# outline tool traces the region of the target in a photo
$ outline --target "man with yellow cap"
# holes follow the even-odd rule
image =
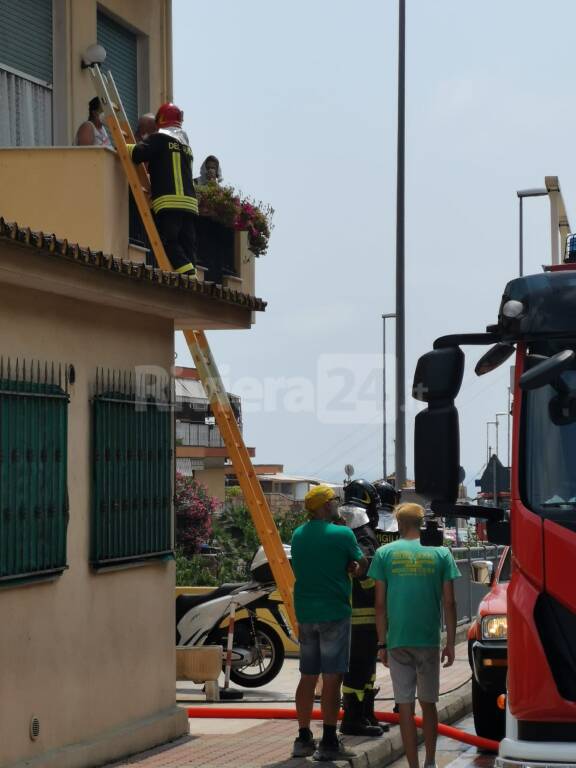
[[[291,556],[296,579],[294,591],[295,607],[299,628],[301,678],[296,693],[296,705],[299,723],[299,734],[294,743],[293,757],[302,757],[313,755],[316,760],[329,761],[349,759],[355,754],[345,749],[336,733],[342,677],[348,670],[350,650],[351,616],[351,574],[355,575],[367,567],[367,563],[352,531],[343,525],[337,525],[339,500],[332,487],[322,484],[313,487],[305,497],[305,508],[310,518],[293,533]],[[314,690],[320,674],[323,681],[322,701],[323,735],[317,749],[310,728],[310,723],[314,700]]]

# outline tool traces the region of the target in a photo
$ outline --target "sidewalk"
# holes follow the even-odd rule
[[[111,764],[104,768],[123,768],[129,766],[140,768],[256,768],[311,768],[316,765],[351,765],[348,763],[316,763],[310,759],[291,759],[290,754],[293,740],[297,734],[296,721],[276,720],[267,721],[247,719],[215,719],[190,719],[190,737]],[[271,684],[258,689],[244,689],[244,699],[240,702],[221,702],[207,705],[197,685],[178,682],[177,697],[181,706],[234,707],[240,710],[252,706],[262,706],[281,709],[294,708],[293,697],[298,678],[298,663],[296,659],[287,659],[281,672]],[[467,643],[457,645],[455,666],[441,672],[440,720],[453,722],[466,714],[470,707],[470,689],[466,682],[471,678],[467,655]],[[360,768],[375,768],[386,765],[402,753],[399,728],[393,726],[385,737],[367,740],[357,737],[346,737],[346,744],[358,753],[358,758],[352,761],[352,766]],[[391,684],[388,671],[379,664],[377,682],[380,689],[376,706],[378,711],[391,711],[393,705]],[[313,723],[315,738],[321,734],[321,724]]]

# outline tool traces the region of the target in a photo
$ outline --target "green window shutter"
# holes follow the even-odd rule
[[[60,573],[66,568],[66,536],[69,516],[67,486],[67,428],[68,394],[62,387],[62,371],[51,366],[13,364],[0,360],[0,583],[16,581]]]
[[[107,55],[103,67],[104,71],[111,70],[130,123],[135,129],[138,119],[137,35],[103,13],[98,12],[97,19],[97,41],[105,48]]]
[[[98,568],[136,561],[165,557],[172,554],[172,498],[173,454],[172,431],[173,407],[159,396],[141,400],[127,376],[98,374],[97,391],[92,403],[93,421],[93,473],[91,541],[91,565]]]
[[[52,0],[0,0],[0,68],[2,64],[50,84],[53,80],[52,47],[53,43],[52,20]]]

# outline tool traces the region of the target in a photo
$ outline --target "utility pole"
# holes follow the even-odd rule
[[[405,0],[399,0],[399,34],[398,79],[397,180],[396,262],[396,410],[395,483],[397,489],[401,491],[406,479],[406,470],[405,367],[405,36],[406,14]]]

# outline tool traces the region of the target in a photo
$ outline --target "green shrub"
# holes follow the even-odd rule
[[[186,557],[181,550],[177,550],[175,559],[176,561],[176,586],[218,586],[218,580],[208,567],[204,556],[200,555],[194,555],[190,557]]]

